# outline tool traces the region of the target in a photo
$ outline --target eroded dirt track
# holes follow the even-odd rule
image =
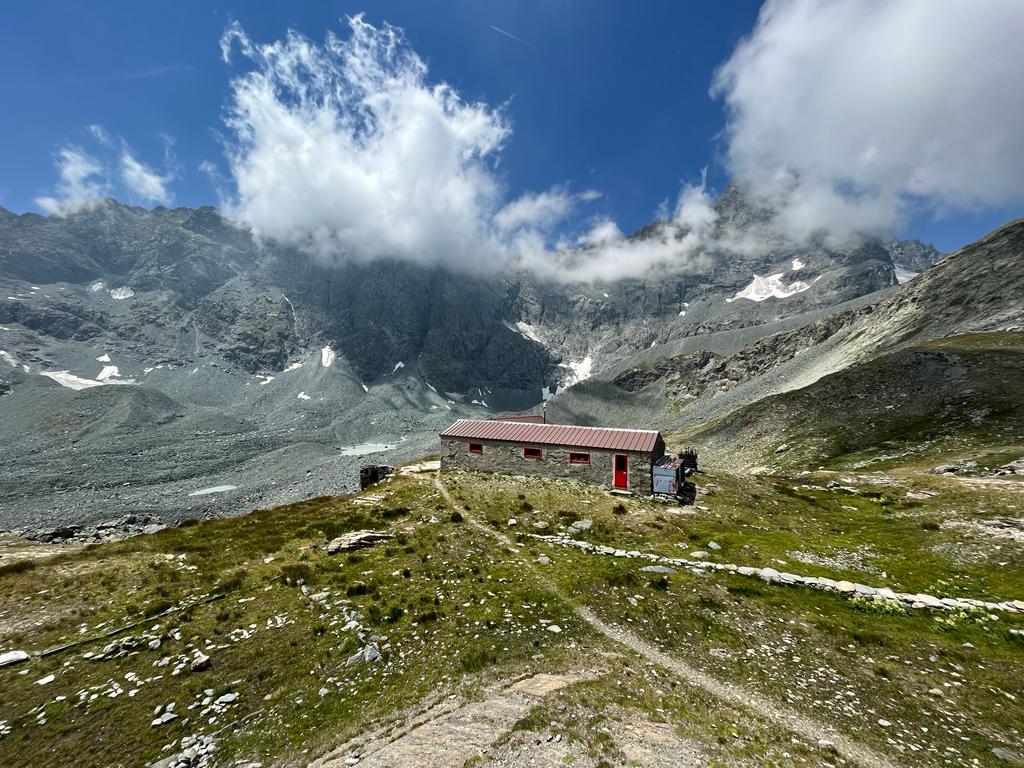
[[[864,768],[896,768],[896,764],[880,753],[843,735],[830,726],[800,713],[749,688],[723,682],[681,660],[667,654],[634,633],[603,621],[588,608],[577,603],[566,596],[537,570],[527,558],[518,555],[522,565],[533,573],[539,582],[570,605],[579,617],[612,641],[625,646],[670,673],[683,682],[706,693],[731,706],[743,708],[771,723],[789,730],[812,743],[830,742],[841,757]],[[518,552],[507,536],[471,518],[467,518],[474,527],[501,541],[512,552]],[[434,483],[451,509],[456,507],[441,478],[435,476]]]
[[[482,699],[470,702],[446,700],[410,719],[403,727],[392,731],[365,734],[311,764],[311,768],[339,768],[350,765],[354,755],[359,758],[358,763],[362,768],[396,768],[405,767],[460,768],[470,759],[480,755],[511,729],[515,723],[546,697],[576,682],[587,678],[582,675],[561,675],[540,674],[509,684],[485,689]]]

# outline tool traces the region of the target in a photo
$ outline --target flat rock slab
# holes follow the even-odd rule
[[[392,534],[382,531],[360,530],[344,534],[330,541],[327,546],[327,554],[332,555],[340,552],[369,547],[386,540],[393,538]]]
[[[695,745],[680,738],[670,724],[651,722],[645,719],[638,719],[635,712],[616,712],[606,723],[612,743],[621,750],[626,759],[625,765],[649,768],[702,768],[708,764],[708,758]],[[550,728],[540,731],[516,731],[511,734],[508,742],[495,749],[482,761],[474,764],[480,768],[562,768],[570,765],[574,768],[593,768],[610,765],[598,757],[588,754],[585,747],[569,740],[560,728]]]
[[[0,667],[22,662],[29,659],[29,655],[27,652],[19,650],[0,653]]]
[[[385,734],[367,735],[354,740],[323,758],[310,764],[310,768],[343,768],[350,765],[356,750],[360,750],[357,763],[360,768],[462,768],[467,761],[482,754],[483,750],[492,746],[538,703],[548,696],[568,686],[589,678],[583,676],[539,674],[510,685],[485,690],[483,700],[457,703],[443,702],[407,723],[402,734],[389,736]]]
[[[700,768],[707,765],[707,757],[693,744],[680,739],[671,724],[632,719],[624,721],[611,730],[613,738],[625,755],[630,765],[643,766],[650,768]]]

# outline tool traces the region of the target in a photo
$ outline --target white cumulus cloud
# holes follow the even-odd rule
[[[167,187],[174,179],[173,172],[162,175],[138,160],[126,145],[120,152],[120,177],[126,187],[133,196],[146,202],[164,205],[170,204],[173,200],[173,196]]]
[[[176,177],[176,161],[172,150],[173,140],[162,135],[166,168],[162,174],[139,159],[130,145],[123,139],[114,137],[98,124],[91,124],[85,127],[91,138],[86,142],[89,148],[68,144],[58,149],[55,155],[58,178],[52,194],[35,198],[35,202],[44,213],[66,215],[80,211],[100,203],[104,198],[118,195],[132,202],[170,204],[174,198],[169,187]]]
[[[81,210],[95,204],[109,193],[110,188],[102,166],[98,160],[80,147],[72,146],[65,146],[56,151],[55,162],[59,176],[53,196],[42,196],[35,199],[36,204],[46,213],[68,213]]]
[[[389,257],[454,266],[482,266],[504,259],[504,243],[497,239],[492,220],[501,203],[501,191],[491,163],[511,132],[501,110],[463,100],[449,85],[428,83],[425,64],[406,43],[400,30],[387,25],[377,29],[358,16],[349,19],[350,35],[345,40],[329,32],[322,46],[292,31],[281,41],[258,45],[235,23],[228,28],[222,40],[222,52],[228,60],[236,44],[252,69],[234,78],[226,123],[232,134],[226,153],[237,192],[225,202],[228,212],[250,224],[257,233],[328,257],[364,260]]]
[[[524,194],[504,206],[495,214],[494,221],[499,230],[508,231],[529,227],[551,228],[566,217],[574,205],[574,197],[560,186],[544,192]]]
[[[706,267],[712,251],[716,246],[718,216],[703,176],[699,185],[684,184],[672,213],[664,211],[657,226],[640,238],[626,237],[612,219],[600,219],[572,245],[563,242],[554,254],[537,249],[522,254],[521,265],[545,278],[566,282],[612,282],[623,279],[640,278],[656,273],[670,273],[683,272]]]
[[[581,236],[567,236],[572,213],[601,196],[595,189],[572,193],[565,184],[509,199],[496,167],[512,131],[503,109],[465,101],[449,84],[429,82],[426,66],[398,29],[385,24],[378,29],[357,15],[348,19],[349,33],[344,39],[330,32],[322,45],[292,31],[279,41],[257,44],[236,22],[227,28],[220,45],[226,62],[239,50],[245,70],[233,79],[227,119],[226,156],[235,189],[221,201],[228,214],[248,224],[258,235],[301,248],[328,261],[392,258],[466,271],[529,270],[553,279],[586,281],[641,276],[653,268],[685,269],[686,228],[704,226],[688,207],[680,211],[687,224],[671,221],[663,236],[641,243],[626,239],[610,221]]]
[[[882,232],[896,230],[911,214],[924,210],[936,213],[1024,202],[1024,97],[1019,85],[1024,66],[1024,49],[1019,39],[1024,23],[1024,4],[1018,0],[984,0],[976,2],[927,0],[767,0],[754,29],[716,74],[711,94],[723,98],[727,108],[727,164],[735,180],[778,211],[775,224],[797,238],[824,231],[840,238],[857,231]]]

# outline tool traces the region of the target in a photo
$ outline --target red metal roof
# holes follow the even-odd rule
[[[640,430],[562,425],[460,419],[440,433],[441,437],[488,440],[539,445],[552,445],[626,451],[653,452],[660,433],[652,430]]]

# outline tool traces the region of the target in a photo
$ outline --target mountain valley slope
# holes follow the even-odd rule
[[[722,342],[732,353],[776,331],[829,321],[833,313],[856,312],[897,287],[890,246],[869,239],[842,251],[812,243],[798,248],[780,242],[756,251],[715,253],[668,276],[600,285],[559,285],[523,273],[475,277],[399,262],[326,264],[272,242],[260,241],[213,209],[139,209],[108,201],[66,216],[0,213],[0,423],[0,437],[12,447],[0,457],[0,527],[26,531],[134,518],[149,526],[233,513],[353,489],[360,462],[409,460],[432,449],[434,436],[450,419],[534,407],[557,390],[552,415],[589,376],[596,382],[626,356]],[[732,186],[715,202],[720,240],[760,220],[739,191]],[[633,413],[635,425],[660,423],[660,409],[632,413],[626,403],[617,416]],[[634,234],[635,240],[658,236],[658,224]],[[782,298],[758,294],[764,289],[794,291]],[[584,423],[603,417],[598,409],[577,416]]]
[[[1024,220],[1015,220],[946,258],[906,284],[835,306],[828,313],[808,314],[770,326],[763,335],[752,336],[743,331],[699,336],[631,355],[550,401],[549,410],[558,421],[589,413],[594,420],[626,425],[616,419],[640,417],[671,431],[694,432],[734,411],[773,395],[810,386],[822,377],[917,343],[970,333],[1024,328]]]

